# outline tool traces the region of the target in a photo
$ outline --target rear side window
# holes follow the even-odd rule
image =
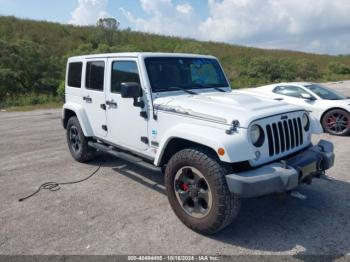
[[[82,87],[81,86],[82,66],[82,62],[72,62],[74,63],[69,63],[68,74],[68,86],[78,88]]]
[[[140,82],[138,70],[136,62],[130,61],[117,61],[112,63],[112,69],[111,90],[112,93],[120,93],[120,89],[121,83],[126,82],[135,82],[139,84],[140,84]]]
[[[90,89],[99,91],[103,91],[104,83],[104,79],[105,63],[102,61],[97,61],[93,62],[89,62],[87,63],[86,72],[86,80],[85,84],[87,89]]]

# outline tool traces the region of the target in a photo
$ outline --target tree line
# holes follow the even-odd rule
[[[234,88],[247,87],[281,81],[332,81],[350,78],[350,55],[336,56],[309,54],[305,53],[279,50],[266,50],[212,42],[203,42],[175,37],[170,37],[118,29],[119,24],[113,19],[99,20],[96,26],[87,26],[83,27],[38,21],[24,20],[13,17],[0,17],[0,107],[15,106],[29,104],[38,104],[61,100],[64,93],[64,78],[67,58],[71,56],[96,53],[141,51],[150,52],[184,52],[215,55],[219,58]]]

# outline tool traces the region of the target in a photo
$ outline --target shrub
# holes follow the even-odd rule
[[[318,79],[321,75],[318,67],[315,63],[309,61],[303,60],[298,62],[297,75],[301,80],[314,80]]]
[[[281,72],[279,64],[277,59],[269,57],[260,57],[252,59],[248,65],[248,76],[252,78],[261,79],[271,82],[273,82],[281,78]]]
[[[292,81],[296,79],[297,77],[297,71],[298,67],[296,62],[291,59],[287,58],[288,59],[280,59],[279,62],[280,70],[279,68],[280,74],[280,76],[281,80],[286,81]]]
[[[57,94],[60,99],[62,99],[63,102],[65,95],[65,81],[61,81],[61,82],[57,89]]]
[[[328,65],[328,69],[331,73],[343,75],[350,74],[350,67],[347,66],[341,63],[337,62],[332,62]]]
[[[290,81],[294,80],[297,76],[297,64],[292,60],[287,58],[283,58],[279,59],[268,57],[259,57],[251,60],[248,64],[247,75],[251,78],[267,82],[286,81]],[[242,75],[245,75],[244,71]],[[255,82],[260,82],[258,81],[252,81]]]

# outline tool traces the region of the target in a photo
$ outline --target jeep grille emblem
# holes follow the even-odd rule
[[[281,120],[285,120],[289,118],[288,117],[287,115],[283,115],[282,117],[281,115]]]

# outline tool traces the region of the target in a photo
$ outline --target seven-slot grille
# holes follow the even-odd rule
[[[268,141],[269,149],[269,155],[271,156],[276,155],[295,148],[303,144],[303,129],[301,120],[298,116],[298,118],[288,119],[289,120],[280,121],[276,123],[266,125],[266,129]]]

